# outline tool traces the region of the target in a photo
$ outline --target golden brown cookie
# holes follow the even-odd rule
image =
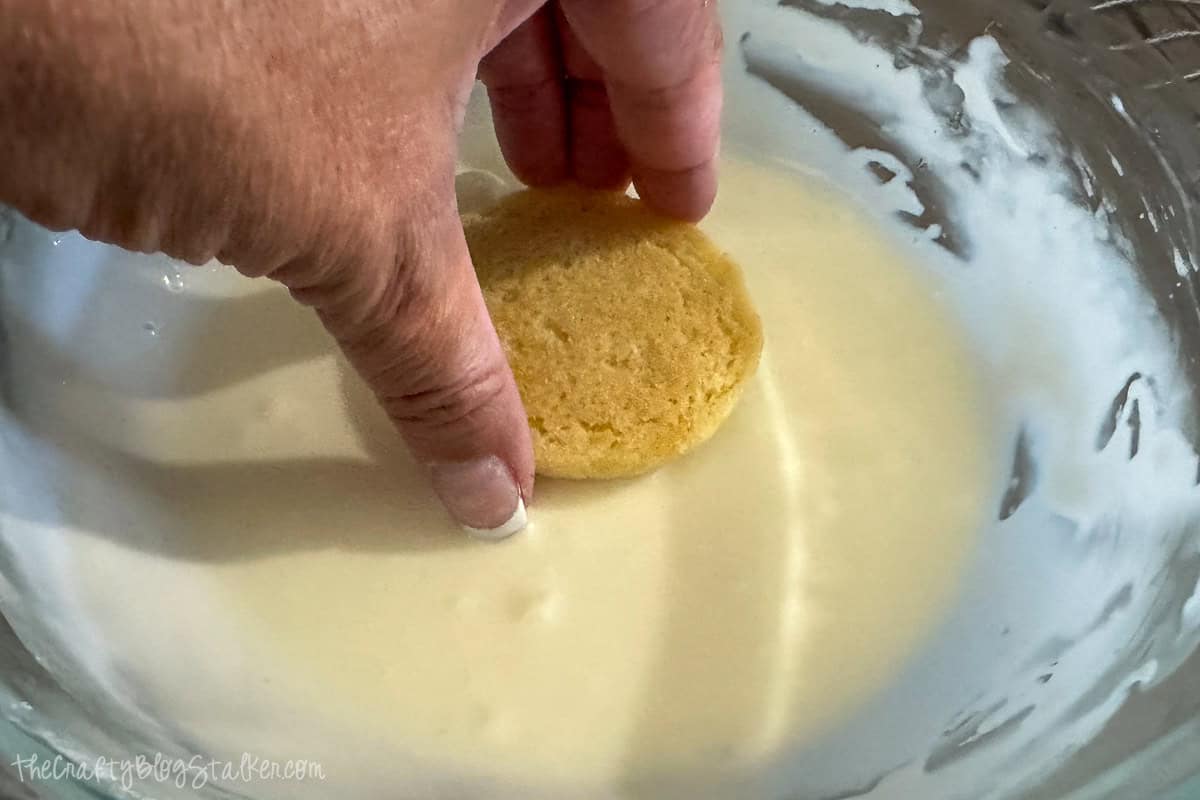
[[[738,267],[692,225],[659,218],[623,194],[563,189],[526,191],[507,197],[484,213],[464,216],[465,233],[485,298],[512,367],[529,416],[539,474],[568,478],[616,478],[644,473],[708,440],[733,409],[743,385],[756,369],[762,345],[761,323],[747,296]]]

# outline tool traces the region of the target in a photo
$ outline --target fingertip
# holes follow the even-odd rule
[[[506,137],[502,141],[501,151],[507,165],[517,179],[524,185],[537,188],[546,188],[560,185],[569,179],[569,164],[564,148],[552,146],[540,151],[532,150],[525,144],[530,140]]]
[[[452,518],[474,537],[494,541],[507,538],[525,528],[528,521],[526,502],[511,467],[495,455],[480,457],[469,461],[434,464],[431,469],[431,477],[434,490]]]
[[[680,220],[695,223],[703,219],[711,209],[715,201],[718,180],[715,162],[711,161],[685,170],[667,171],[644,167],[635,167],[633,175],[633,181],[639,196],[658,213]]]
[[[466,533],[475,539],[487,542],[498,542],[503,541],[522,531],[528,526],[529,518],[526,506],[523,500],[518,499],[516,509],[510,517],[501,525],[493,528],[478,528],[467,525],[462,526]]]
[[[560,86],[555,82],[545,82],[531,86],[490,87],[488,92],[496,134],[504,159],[516,177],[529,186],[552,186],[566,181],[570,172],[565,134],[566,124],[564,104]]]

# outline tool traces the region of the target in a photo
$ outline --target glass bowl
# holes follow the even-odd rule
[[[1016,800],[1200,797],[1200,465],[1195,448],[1200,426],[1200,314],[1195,194],[1200,172],[1200,103],[1190,85],[1200,74],[1200,13],[1189,3],[1115,0],[1089,4],[1046,0],[727,0],[722,4],[728,53],[725,147],[785,170],[810,170],[816,152],[840,158],[851,193],[893,192],[889,218],[968,272],[981,358],[1003,395],[1008,469],[992,524],[982,533],[957,603],[900,675],[820,740],[765,767],[728,796],[813,800]],[[0,218],[0,602],[0,703],[5,797],[251,797],[254,787],[159,779],[127,769],[117,780],[21,782],[14,760],[34,754],[84,763],[151,753],[183,758],[196,751],[171,724],[108,700],[81,677],[36,581],[21,565],[21,550],[39,546],[39,526],[89,523],[87,496],[63,493],[65,472],[103,469],[86,455],[88,431],[38,427],[33,410],[85,361],[114,375],[159,357],[143,343],[157,334],[151,321],[129,339],[95,337],[99,315],[152,308],[143,278],[160,276],[161,262],[124,256],[71,235],[51,234],[6,211]],[[1028,303],[1038,325],[1014,326],[1008,305]],[[1030,276],[1013,296],[1005,288],[1009,268]],[[1044,231],[1049,219],[1073,219],[1071,231]],[[486,116],[474,105],[467,128],[486,127]],[[687,796],[679,787],[664,786],[656,797]]]

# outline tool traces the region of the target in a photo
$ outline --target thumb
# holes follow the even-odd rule
[[[418,460],[429,467],[433,487],[452,517],[475,536],[501,539],[526,527],[525,503],[533,496],[534,460],[528,422],[518,391],[478,286],[455,203],[452,180],[447,180],[417,212],[403,222],[394,262],[358,275],[358,268],[318,290],[317,312],[358,372],[364,377]]]

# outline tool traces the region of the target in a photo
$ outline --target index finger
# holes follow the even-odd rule
[[[631,160],[635,185],[643,198],[661,212],[693,221],[705,216],[715,197],[717,180],[715,161],[718,147],[722,97],[720,75],[722,37],[714,3],[704,0],[560,0],[560,5],[575,34],[602,70],[619,136]]]

